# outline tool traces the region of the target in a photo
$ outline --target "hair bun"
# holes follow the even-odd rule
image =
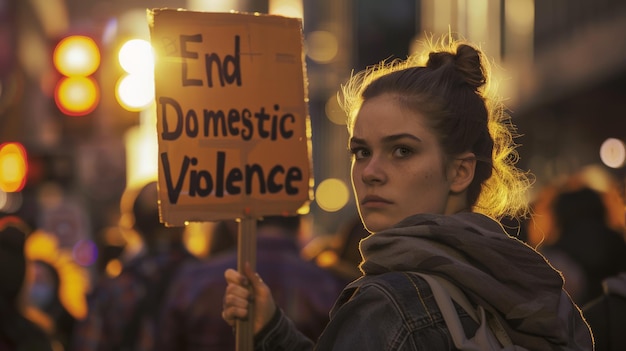
[[[426,66],[434,70],[452,63],[460,74],[461,74],[463,81],[475,89],[477,89],[486,83],[486,81],[481,64],[480,55],[476,49],[466,44],[462,44],[458,46],[456,54],[444,51],[435,52],[431,52]]]
[[[429,57],[426,67],[430,68],[434,70],[446,65],[454,62],[455,58],[450,52],[441,51],[439,52],[430,52]]]
[[[457,70],[461,72],[467,84],[477,89],[485,84],[486,80],[481,62],[480,54],[474,47],[464,44],[458,46],[454,61],[456,65]]]

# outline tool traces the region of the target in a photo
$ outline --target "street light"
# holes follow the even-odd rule
[[[100,51],[94,40],[89,37],[80,35],[72,35],[66,37],[59,41],[54,50],[53,55],[53,64],[57,71],[62,75],[56,85],[54,92],[55,103],[61,112],[70,116],[84,116],[94,111],[100,100],[100,90],[97,82],[92,76],[100,65],[101,58]]]
[[[116,85],[115,92],[118,103],[126,110],[135,112],[144,110],[151,105],[154,100],[154,55],[152,47],[148,41],[140,39],[132,39],[123,44],[118,55],[119,62],[125,73],[118,81]]]

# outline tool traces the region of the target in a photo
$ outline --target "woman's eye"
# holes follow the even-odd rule
[[[350,150],[354,158],[358,160],[358,159],[362,159],[368,157],[370,153],[369,152],[369,151],[363,148],[355,148]]]
[[[403,158],[406,157],[410,156],[412,154],[412,150],[406,147],[398,147],[394,149],[393,153],[395,157]]]

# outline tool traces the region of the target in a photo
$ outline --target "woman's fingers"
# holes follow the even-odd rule
[[[224,275],[227,282],[227,286],[224,297],[223,306],[222,317],[229,325],[234,326],[237,319],[246,320],[249,316],[250,308],[253,308],[254,312],[253,328],[256,334],[270,320],[276,310],[276,306],[272,297],[270,289],[263,281],[260,276],[253,271],[248,263],[243,270],[243,274],[233,269],[229,269],[225,271]]]
[[[249,283],[247,278],[246,278],[238,272],[232,269],[228,269],[225,273],[225,277],[227,282],[227,286],[224,297],[222,317],[229,325],[234,326],[236,318],[237,319],[245,320],[248,316],[248,310],[250,302],[252,299],[252,293],[247,287]]]
[[[224,275],[226,280],[230,285],[230,283],[237,284],[243,286],[247,286],[248,284],[248,279],[243,275],[237,271],[233,269],[230,268],[225,271]]]

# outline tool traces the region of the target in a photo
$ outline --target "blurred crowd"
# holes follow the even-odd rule
[[[0,314],[0,350],[224,350],[235,349],[235,337],[231,329],[221,318],[222,297],[225,286],[224,269],[237,267],[237,248],[239,224],[236,220],[196,224],[183,227],[167,227],[159,221],[157,183],[151,182],[138,188],[127,190],[120,200],[120,214],[117,228],[110,228],[105,235],[107,246],[98,248],[99,260],[88,267],[80,264],[80,249],[63,247],[58,236],[30,226],[27,221],[14,215],[0,216],[0,285],[1,289]],[[344,285],[358,275],[358,240],[367,234],[358,221],[353,222],[357,229],[347,228],[344,234],[315,236],[308,233],[306,218],[301,216],[270,216],[258,220],[255,226],[257,240],[256,265],[276,292],[280,307],[297,322],[303,332],[312,337],[319,335],[328,320],[328,313]],[[189,235],[205,235],[208,243],[206,247],[195,246]]]
[[[195,229],[209,238],[207,247],[201,249],[190,247],[188,238],[190,227],[166,227],[159,221],[157,185],[153,182],[136,189],[129,189],[120,200],[119,230],[109,233],[109,248],[100,248],[100,269],[95,273],[78,262],[76,249],[72,252],[60,245],[58,236],[28,225],[26,221],[14,215],[2,215],[0,221],[0,350],[235,350],[235,335],[221,317],[222,299],[226,284],[223,275],[225,268],[236,268],[239,223],[235,220],[204,224]],[[626,240],[623,184],[599,169],[586,169],[581,172],[540,188],[532,200],[533,216],[520,225],[514,235],[539,250],[554,267],[562,273],[567,291],[584,312],[595,333],[602,336],[595,342],[605,343],[606,317],[603,309],[610,307],[607,296],[626,287]],[[342,288],[361,274],[358,267],[360,260],[359,241],[369,234],[356,216],[346,220],[336,233],[320,235],[310,232],[306,217],[269,216],[256,222],[257,252],[257,269],[272,289],[279,307],[311,338],[317,338],[328,321],[328,314]],[[596,350],[610,349],[602,343]]]

